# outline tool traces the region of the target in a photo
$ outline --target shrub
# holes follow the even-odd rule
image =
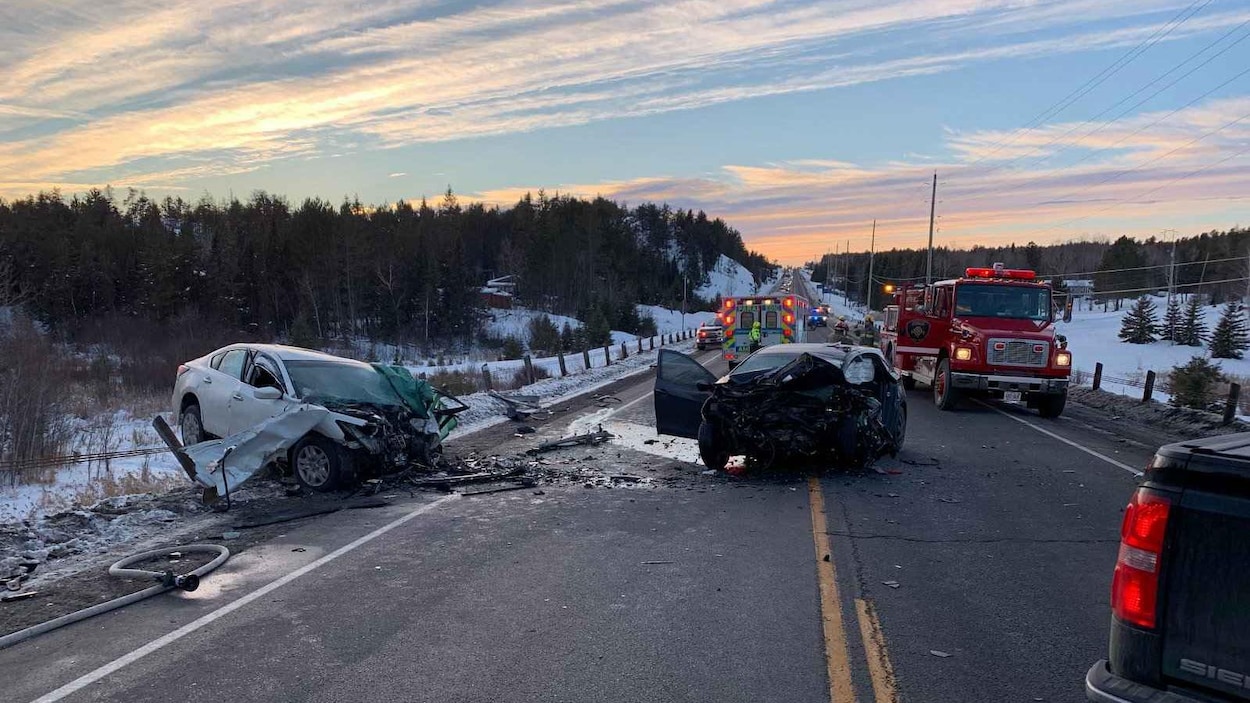
[[[472,394],[480,389],[480,376],[472,373],[456,370],[440,371],[428,376],[427,381],[436,389],[451,395],[458,396]]]
[[[522,342],[514,336],[509,335],[504,340],[500,352],[502,360],[514,360],[522,358],[525,352]]]
[[[27,462],[62,454],[72,434],[66,412],[69,397],[68,358],[29,321],[16,314],[0,337],[0,463]],[[32,472],[19,468],[6,471],[0,470],[0,483],[12,485],[31,479]]]
[[[1220,368],[1203,357],[1195,356],[1187,364],[1174,367],[1171,372],[1169,382],[1172,404],[1176,406],[1205,410],[1209,407],[1216,384],[1224,380]]]
[[[543,355],[552,354],[560,349],[561,341],[560,331],[546,314],[531,318],[528,328],[530,348]]]

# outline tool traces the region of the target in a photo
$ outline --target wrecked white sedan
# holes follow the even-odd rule
[[[360,362],[313,351],[280,345],[234,344],[183,364],[178,369],[172,401],[184,445],[195,445],[219,438],[240,438],[228,444],[258,448],[252,452],[265,461],[273,459],[288,466],[301,485],[316,491],[329,491],[358,475],[371,472],[399,470],[414,465],[432,466],[441,451],[441,442],[456,425],[456,414],[467,408],[453,398],[441,394],[403,368]],[[262,461],[239,454],[234,460],[259,466]],[[275,458],[260,445],[272,445],[284,450]],[[265,428],[260,437],[273,436],[273,441],[256,442],[256,428]],[[291,418],[278,423],[274,418]]]
[[[749,356],[729,374],[718,379],[690,356],[666,349],[660,352],[654,391],[656,421],[658,432],[698,440],[701,459],[709,469],[724,470],[730,456],[743,455],[764,468],[783,462],[817,461],[829,465],[854,468],[867,466],[881,456],[896,454],[904,444],[907,416],[906,399],[897,376],[878,349],[838,344],[798,343],[768,346]]]

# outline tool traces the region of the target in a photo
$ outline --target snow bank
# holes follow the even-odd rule
[[[564,324],[568,324],[574,329],[582,328],[582,323],[576,318],[519,307],[515,307],[511,309],[492,309],[484,327],[485,332],[489,335],[501,338],[509,336],[515,337],[523,341],[528,341],[529,335],[529,326],[532,320],[546,315],[558,329],[562,329]]]
[[[725,297],[756,294],[759,290],[756,285],[752,274],[743,266],[722,253],[708,274],[709,282],[695,289],[695,294],[704,299],[714,299],[718,296]]]
[[[656,323],[659,334],[679,333],[683,330],[682,315],[680,311],[657,306],[645,305],[638,305],[637,308],[640,315],[650,316]],[[717,315],[712,312],[687,312],[684,317],[686,329],[695,329],[702,323],[715,320]]]

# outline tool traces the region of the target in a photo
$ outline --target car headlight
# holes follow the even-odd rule
[[[969,361],[972,357],[972,349],[968,347],[956,347],[954,355],[954,358],[959,361]]]
[[[1070,367],[1072,358],[1071,353],[1066,351],[1061,351],[1056,354],[1055,361],[1055,365],[1061,367]]]

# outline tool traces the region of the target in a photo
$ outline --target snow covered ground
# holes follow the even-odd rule
[[[1072,323],[1057,323],[1058,332],[1068,337],[1069,347],[1073,354],[1074,371],[1081,371],[1087,385],[1092,377],[1096,363],[1100,362],[1104,365],[1102,389],[1112,392],[1140,397],[1142,392],[1140,387],[1106,381],[1107,377],[1139,381],[1144,379],[1147,371],[1152,370],[1161,375],[1169,371],[1175,366],[1185,364],[1194,356],[1209,357],[1209,350],[1205,347],[1187,347],[1162,341],[1141,345],[1125,343],[1117,339],[1122,319],[1131,307],[1131,301],[1125,301],[1120,311],[1110,310],[1103,312],[1099,306],[1092,310],[1074,310]],[[1210,359],[1228,375],[1250,378],[1250,359]],[[1221,306],[1203,306],[1204,322],[1209,333],[1214,327],[1222,311]],[[1156,391],[1155,396],[1164,402],[1169,398],[1164,392]],[[1160,299],[1154,299],[1161,310],[1166,304]]]
[[[643,305],[636,306],[640,314],[645,314],[655,320],[659,333],[663,334],[676,333],[683,330],[683,317],[680,311],[657,306]],[[684,317],[684,323],[685,329],[696,329],[700,324],[716,319],[716,313],[701,311],[699,312],[687,312]]]
[[[759,292],[760,288],[756,286],[753,275],[739,263],[722,254],[708,273],[709,283],[695,289],[695,294],[702,298],[712,300],[719,296],[724,297],[750,295]]]

